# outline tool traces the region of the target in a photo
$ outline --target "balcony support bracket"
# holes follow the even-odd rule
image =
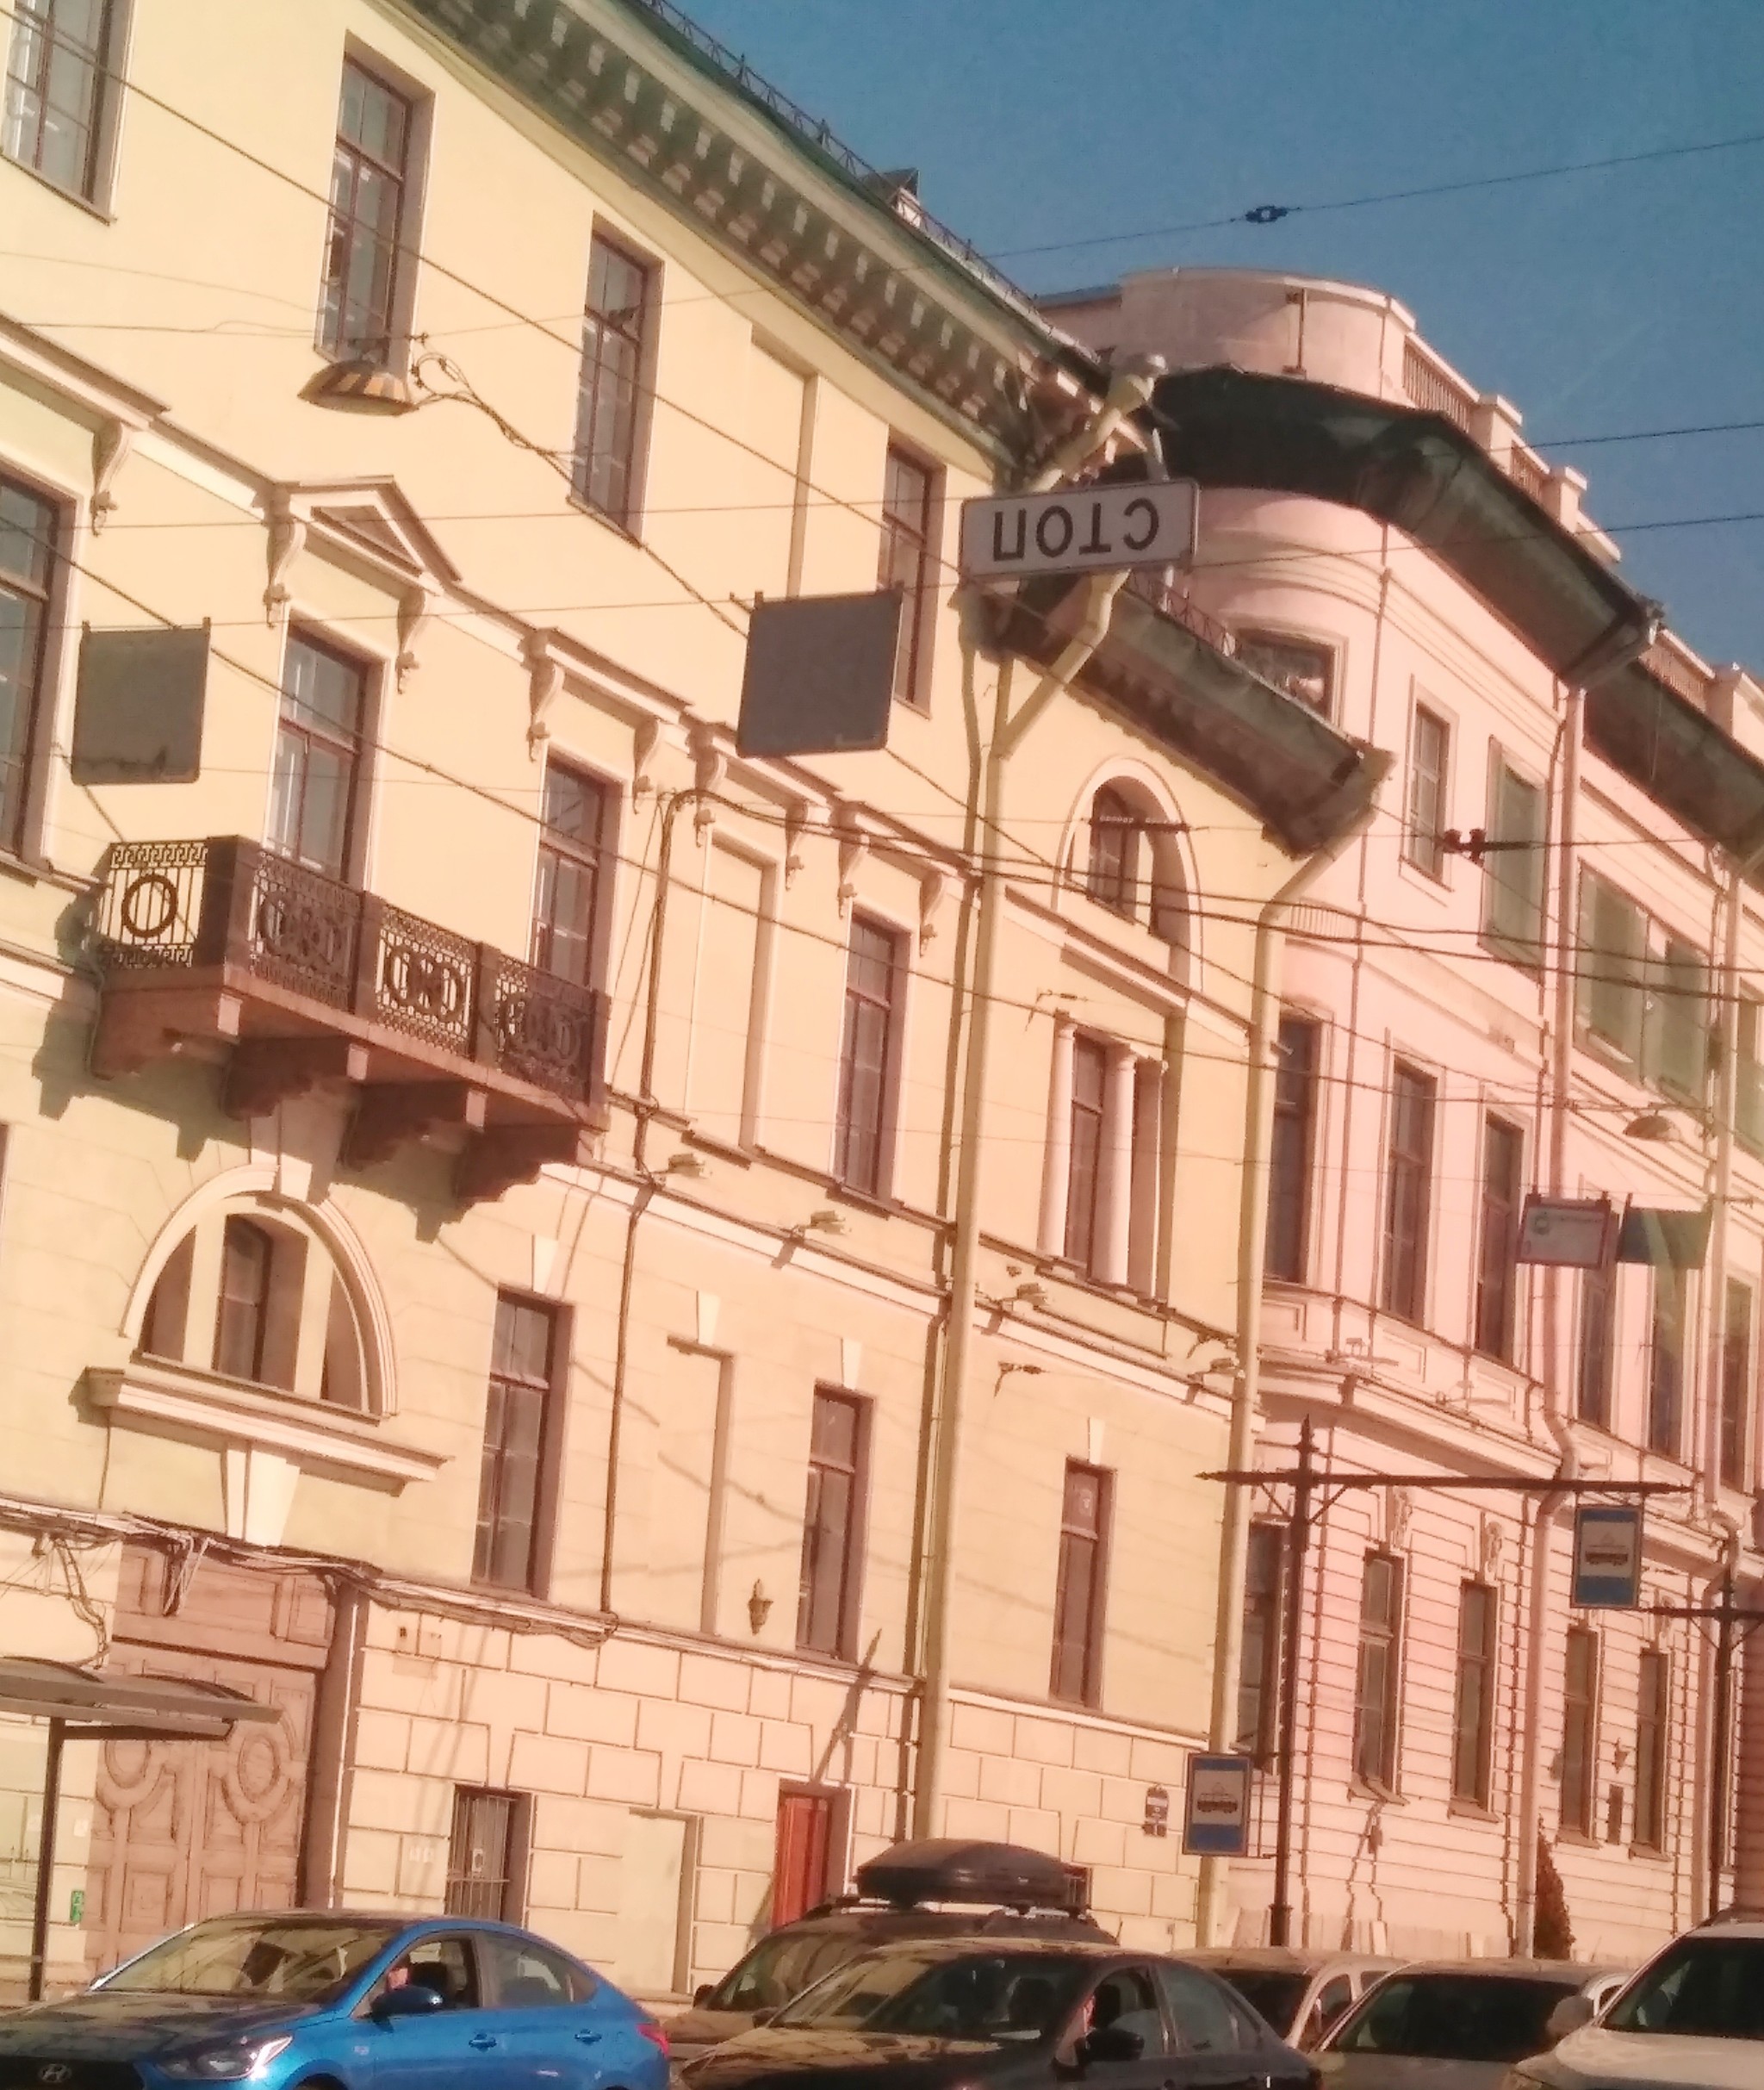
[[[444,1129],[462,1129],[468,1133],[481,1133],[486,1122],[487,1092],[464,1082],[443,1081],[385,1084],[363,1090],[357,1105],[341,1157],[347,1166],[358,1171],[386,1161],[402,1144],[426,1138]]]
[[[535,1179],[546,1165],[585,1166],[593,1159],[588,1130],[577,1122],[559,1122],[539,1124],[500,1125],[486,1131],[471,1141],[461,1155],[455,1173],[455,1191],[462,1205],[499,1198],[510,1186]]]
[[[129,988],[105,992],[91,1051],[91,1073],[101,1079],[134,1075],[153,1061],[172,1055],[196,1054],[197,1048],[233,1042],[239,1036],[242,1002],[238,994],[190,986],[166,988]]]
[[[370,1069],[367,1047],[345,1036],[318,1036],[247,1039],[235,1048],[227,1071],[222,1101],[228,1116],[245,1121],[266,1115],[281,1103],[304,1094],[320,1083],[363,1084]]]

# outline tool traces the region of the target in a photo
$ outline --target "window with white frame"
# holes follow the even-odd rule
[[[1447,824],[1450,730],[1444,716],[1428,705],[1416,703],[1412,718],[1407,821],[1403,849],[1405,860],[1436,880],[1444,876],[1445,856],[1444,832]]]
[[[1093,794],[1088,814],[1088,836],[1082,885],[1089,899],[1124,919],[1142,924],[1162,941],[1179,949],[1186,938],[1187,924],[1184,884],[1176,838],[1179,824],[1165,818],[1148,793],[1127,779],[1103,783]]]
[[[121,42],[123,0],[14,0],[0,128],[0,149],[6,157],[88,202],[100,202],[106,183],[105,161],[121,85],[115,69]]]
[[[1081,1032],[1062,1019],[1055,1026],[1039,1247],[1041,1253],[1067,1260],[1096,1282],[1149,1295],[1157,1289],[1164,1072],[1163,1062],[1121,1042]]]
[[[1497,749],[1493,756],[1484,829],[1488,847],[1484,860],[1483,936],[1493,949],[1512,963],[1535,972],[1542,964],[1546,866],[1546,802],[1542,787],[1523,774]]]
[[[1700,1104],[1706,1090],[1709,1060],[1709,983],[1706,961],[1695,944],[1651,918],[1646,911],[1600,874],[1588,869],[1581,876],[1576,991],[1577,1025],[1582,1041],[1627,1064],[1637,1079],[1684,1101]]]

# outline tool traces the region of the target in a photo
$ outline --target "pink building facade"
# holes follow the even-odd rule
[[[1707,1908],[1717,1760],[1710,1629],[1654,1609],[1710,1603],[1730,1568],[1743,1602],[1757,1578],[1759,1301],[1764,1297],[1764,1114],[1758,1101],[1764,966],[1764,692],[1741,669],[1712,668],[1648,620],[1617,575],[1617,548],[1580,512],[1584,481],[1526,447],[1516,408],[1469,385],[1424,343],[1395,301],[1361,289],[1280,277],[1181,270],[1050,302],[1051,317],[1094,347],[1162,353],[1167,461],[1202,482],[1201,549],[1185,587],[1264,675],[1393,757],[1378,818],[1295,911],[1284,947],[1263,1316],[1258,1464],[1288,1468],[1305,1417],[1328,1471],[1540,1481],[1559,1475],[1676,1484],[1648,1513],[1642,1610],[1575,1611],[1569,1604],[1570,1511],[1519,1493],[1377,1487],[1328,1496],[1301,1583],[1293,1939],[1412,1954],[1525,1950],[1560,1882],[1578,1956],[1628,1962]],[[1250,1531],[1239,1726],[1260,1763],[1257,1857],[1233,1869],[1220,1934],[1247,1942],[1268,1934],[1285,1494],[1258,1494]],[[1531,1190],[1711,1216],[1699,1267],[1632,1262],[1549,1275],[1514,1261],[1522,1198]],[[1764,1689],[1739,1707],[1722,1837],[1721,1898],[1764,1892]],[[1242,914],[1232,895],[1200,893],[1202,913]]]

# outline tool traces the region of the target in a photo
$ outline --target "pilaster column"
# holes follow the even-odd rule
[[[1155,1291],[1160,1171],[1159,1167],[1163,1068],[1161,1062],[1146,1057],[1136,1062],[1131,1113],[1132,1162],[1128,1253],[1128,1281],[1138,1293],[1149,1297]]]
[[[1061,1012],[1054,1017],[1048,1112],[1038,1236],[1038,1252],[1044,1257],[1059,1257],[1064,1254],[1070,1172],[1072,1100],[1074,1026],[1071,1017]]]
[[[1107,1049],[1095,1273],[1098,1282],[1119,1286],[1127,1284],[1132,1199],[1133,1128],[1135,1055],[1126,1044],[1111,1044]]]

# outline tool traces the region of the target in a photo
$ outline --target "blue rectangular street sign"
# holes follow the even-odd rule
[[[1245,1756],[1194,1754],[1189,1756],[1183,1848],[1188,1853],[1238,1857],[1247,1854],[1252,1763]]]
[[[1571,1603],[1579,1608],[1636,1608],[1639,1604],[1642,1554],[1643,1509],[1639,1503],[1623,1504],[1583,1503],[1576,1509]]]

